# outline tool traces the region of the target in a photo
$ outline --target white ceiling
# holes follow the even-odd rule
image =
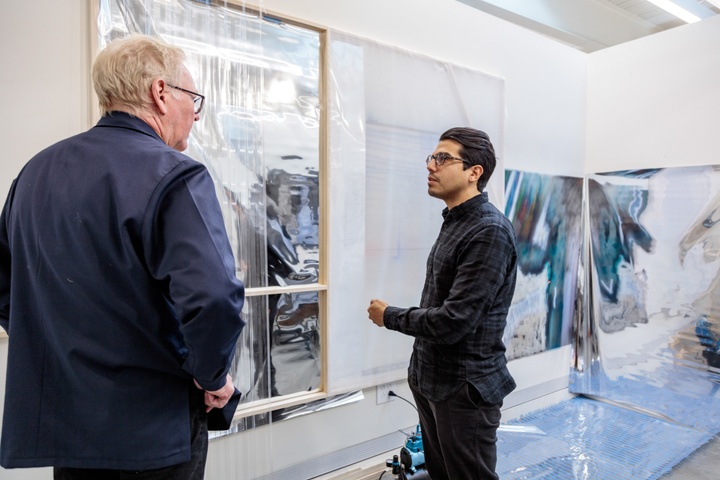
[[[592,52],[682,25],[687,23],[646,0],[456,0],[470,6],[551,37],[585,52]],[[670,0],[701,19],[720,14],[720,0]]]

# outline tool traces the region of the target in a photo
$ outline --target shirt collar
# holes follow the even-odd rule
[[[445,208],[442,212],[443,217],[446,221],[451,220],[459,219],[468,212],[475,209],[481,205],[489,201],[487,192],[483,192],[458,205],[451,209]]]

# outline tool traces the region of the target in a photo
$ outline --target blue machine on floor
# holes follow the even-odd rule
[[[400,455],[394,455],[392,460],[387,460],[386,465],[392,468],[392,473],[399,476],[395,477],[400,480],[429,480],[430,477],[425,469],[425,460],[420,425],[418,425],[414,434],[410,435],[407,439],[404,447],[401,448]]]

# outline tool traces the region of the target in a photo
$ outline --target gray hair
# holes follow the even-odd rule
[[[120,105],[130,113],[136,113],[146,108],[150,103],[149,93],[153,81],[158,78],[162,78],[167,82],[175,84],[179,83],[185,57],[183,50],[167,43],[156,37],[135,34],[111,42],[100,52],[95,60],[92,71],[93,86],[98,97],[102,116]]]

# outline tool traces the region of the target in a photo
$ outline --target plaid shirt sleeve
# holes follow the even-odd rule
[[[443,238],[455,235],[455,228],[442,232],[428,259],[428,269],[421,307],[402,308],[388,307],[385,313],[385,324],[387,328],[431,342],[448,345],[457,343],[479,329],[481,321],[493,317],[493,307],[501,300],[498,295],[506,281],[510,267],[514,270],[515,246],[514,235],[505,225],[488,221],[472,232],[455,238]]]

